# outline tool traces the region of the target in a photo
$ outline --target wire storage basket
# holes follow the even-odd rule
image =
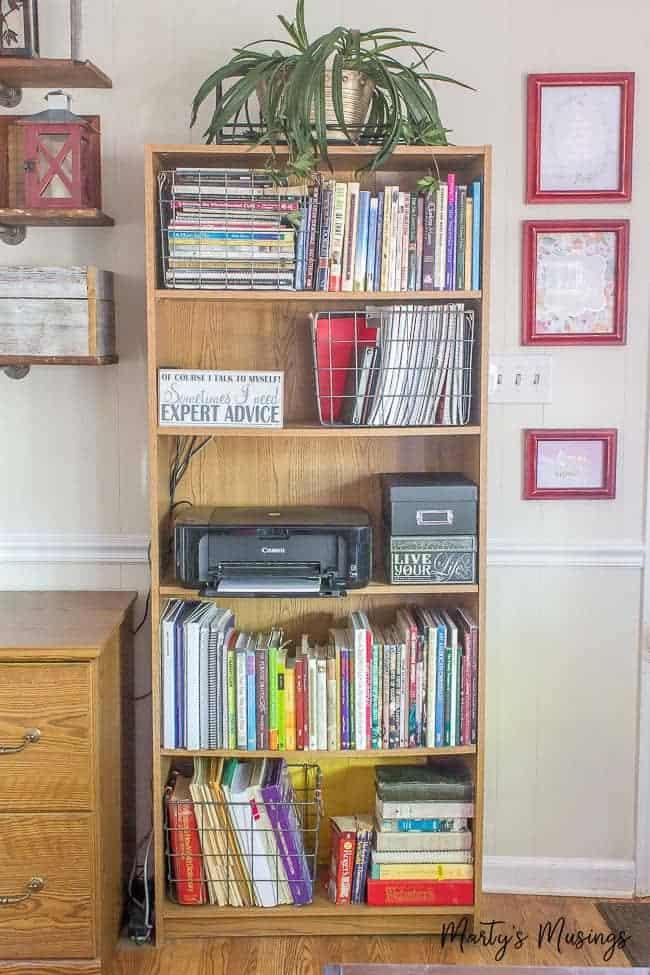
[[[305,905],[313,900],[322,810],[320,766],[313,764],[288,765],[283,759],[239,761],[230,787],[223,785],[215,791],[207,784],[208,776],[195,773],[188,795],[178,791],[179,774],[173,772],[165,791],[165,844],[168,892],[172,900],[180,904],[270,908],[284,904]],[[270,776],[264,774],[265,785],[257,772],[276,762]],[[243,779],[235,781],[242,771]]]
[[[263,170],[225,168],[180,167],[158,173],[160,241],[163,284],[164,288],[222,290],[290,290],[294,288],[296,268],[296,215],[302,211],[307,191],[304,186],[288,186],[287,181],[273,177]]]
[[[475,343],[475,315],[461,303],[366,307],[365,311],[316,313],[311,318],[316,391],[319,418],[322,425],[408,426],[465,425],[470,422],[472,413],[473,360]]]

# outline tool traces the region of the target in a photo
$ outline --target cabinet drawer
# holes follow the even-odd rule
[[[94,815],[15,815],[3,813],[0,817],[0,959],[57,958],[91,958],[95,956],[95,920],[94,831]],[[28,886],[33,879],[44,881],[42,888],[30,892]],[[27,896],[24,900],[2,904],[2,899]]]
[[[4,663],[0,668],[0,811],[92,810],[94,806],[92,767],[92,663],[24,664]],[[38,741],[26,741],[24,737],[36,729]]]

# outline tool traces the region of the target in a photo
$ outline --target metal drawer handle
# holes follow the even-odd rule
[[[416,513],[416,522],[418,526],[431,526],[446,525],[450,526],[454,524],[454,511],[451,509],[445,509],[443,510],[418,510]]]
[[[23,736],[21,743],[15,746],[4,746],[0,745],[0,754],[14,754],[22,751],[29,743],[37,743],[41,738],[41,733],[39,729],[28,729]]]
[[[32,895],[43,890],[45,886],[45,880],[40,877],[32,877],[26,886],[26,893],[19,895],[10,895],[0,896],[0,906],[5,906],[17,904],[25,901],[32,897]]]

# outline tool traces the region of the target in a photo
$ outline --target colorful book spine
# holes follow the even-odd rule
[[[248,741],[247,736],[247,662],[245,649],[241,648],[237,648],[236,653],[236,691],[237,699],[236,703],[237,711],[237,749],[246,750]]]
[[[285,714],[286,736],[286,748],[289,752],[297,750],[296,731],[296,707],[295,684],[295,660],[287,661],[285,667]]]
[[[333,293],[341,290],[342,280],[342,268],[345,232],[346,226],[346,210],[348,187],[347,182],[337,182],[334,191],[334,199],[333,222],[328,290]]]
[[[452,647],[448,646],[445,652],[445,705],[444,746],[450,746],[452,738],[452,695],[453,673],[453,659],[454,655]]]
[[[382,245],[380,288],[381,291],[389,291],[392,231],[393,195],[393,187],[386,187],[383,194],[383,222]]]
[[[437,629],[436,680],[435,723],[435,747],[443,747],[445,734],[445,688],[446,666],[446,627],[441,623]]]
[[[416,291],[417,269],[417,236],[418,214],[418,194],[412,192],[409,196],[409,212],[408,245],[407,291]]]
[[[461,863],[379,863],[373,864],[371,876],[373,880],[413,880],[444,881],[473,880],[473,864]]]
[[[417,197],[416,228],[416,268],[415,291],[421,291],[423,287],[422,283],[423,263],[424,218],[425,199],[425,195],[421,193]]]
[[[466,219],[465,217],[466,233],[465,264],[465,288],[471,290],[473,286],[472,281],[473,253],[473,201],[468,191],[468,195],[466,201]]]
[[[315,286],[315,290],[324,291],[328,289],[330,269],[330,248],[334,200],[334,190],[332,185],[328,184],[322,189],[321,220],[320,232],[318,244],[318,259]]]
[[[370,208],[370,191],[359,191],[359,209],[356,234],[355,255],[355,265],[353,287],[353,291],[365,291],[366,268],[367,264]]]
[[[171,870],[173,877],[173,892],[178,903],[186,905],[199,905],[207,902],[206,886],[204,880],[202,855],[194,807],[192,801],[174,801],[173,790],[168,790],[166,802],[167,819],[169,830],[169,842],[171,854]]]
[[[473,181],[472,186],[473,214],[472,215],[472,290],[478,291],[481,287],[481,255],[482,233],[482,187],[480,181]]]
[[[237,690],[236,667],[236,654],[233,646],[229,646],[227,652],[227,688],[228,710],[228,747],[234,750],[237,746]]]
[[[338,905],[351,903],[352,883],[356,845],[356,830],[340,828],[335,820],[330,820],[331,853],[328,892],[330,900]]]
[[[436,202],[436,222],[435,251],[435,290],[445,290],[446,257],[447,225],[448,215],[448,191],[446,183],[438,187]]]
[[[336,659],[333,652],[328,654],[326,661],[326,693],[327,703],[326,724],[327,746],[327,750],[336,750],[337,746],[336,733],[337,696],[336,673]]]
[[[474,903],[473,880],[444,881],[408,880],[383,881],[370,879],[367,883],[367,903],[371,906],[423,907],[428,906],[470,906]]]
[[[377,243],[378,225],[378,215],[379,197],[371,197],[369,207],[368,234],[368,242],[365,281],[363,290],[370,291],[375,291],[375,274]]]
[[[445,290],[455,290],[455,268],[456,262],[455,258],[456,238],[456,177],[454,173],[449,173],[447,179],[447,224],[446,241],[445,264]]]
[[[399,243],[399,259],[397,284],[400,291],[407,291],[408,278],[409,238],[410,196],[406,191],[400,194],[400,231],[401,239]]]
[[[296,746],[297,750],[305,750],[304,724],[304,707],[305,703],[304,688],[304,658],[301,654],[296,657],[295,672],[296,723]]]
[[[300,826],[295,813],[294,794],[288,774],[286,764],[283,764],[281,772],[276,780],[263,787],[261,791],[271,825],[274,832],[278,850],[285,870],[288,884],[294,904],[299,905],[309,903],[312,898],[312,887],[308,861],[305,853]]]
[[[255,679],[256,661],[255,649],[248,649],[246,653],[246,745],[248,750],[255,750],[257,741],[256,726],[256,683]]]
[[[380,747],[380,692],[379,688],[380,682],[381,660],[381,646],[378,642],[373,642],[372,655],[372,688],[371,692],[372,696],[371,719],[371,746],[374,750]]]
[[[316,247],[318,231],[320,211],[320,188],[317,183],[313,191],[309,235],[307,251],[306,278],[306,290],[313,290],[315,279],[316,257]]]
[[[390,831],[403,832],[428,832],[432,833],[457,831],[456,820],[434,818],[430,819],[421,818],[419,819],[400,819],[383,820],[382,824],[382,829],[387,830],[386,824],[390,824]]]
[[[432,192],[427,192],[424,198],[423,229],[422,260],[422,290],[429,291],[435,290],[435,267],[434,260],[436,225],[436,195]]]
[[[466,248],[467,244],[466,237],[466,219],[467,187],[463,185],[457,187],[457,199],[456,206],[457,228],[456,267],[456,290],[465,290],[465,268]]]
[[[320,653],[316,660],[317,668],[316,686],[317,700],[316,729],[317,740],[316,749],[325,751],[328,747],[327,730],[328,724],[327,701],[327,663],[326,658]]]
[[[354,291],[354,277],[356,262],[356,243],[358,220],[359,198],[360,188],[358,183],[352,181],[348,186],[348,192],[346,210],[346,221],[345,238],[343,254],[342,291]]]
[[[282,649],[278,649],[277,656],[277,715],[278,737],[278,750],[283,751],[286,749],[286,706],[285,683],[286,650]]]
[[[377,236],[375,250],[375,265],[373,275],[373,290],[377,291],[381,290],[382,268],[383,239],[384,231],[384,210],[385,196],[382,192],[378,197],[377,210]]]
[[[255,651],[256,725],[257,749],[268,749],[268,693],[266,664],[267,660],[267,652],[265,647],[258,646]]]
[[[269,750],[278,750],[278,744],[279,740],[278,731],[278,702],[277,679],[277,660],[278,650],[277,646],[270,645],[268,651],[268,720]]]
[[[350,739],[349,706],[349,652],[347,648],[341,649],[341,750],[349,750],[351,746]]]

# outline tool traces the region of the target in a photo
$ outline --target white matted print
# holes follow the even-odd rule
[[[581,85],[577,86],[547,86],[541,90],[540,149],[540,191],[616,191],[620,181],[620,132],[622,113],[622,91],[620,85]]]
[[[535,333],[539,335],[556,333],[609,334],[614,333],[617,248],[617,235],[613,232],[585,231],[573,233],[540,233],[537,237],[536,297],[535,308]]]
[[[599,440],[590,441],[576,440],[539,440],[537,444],[537,487],[543,490],[554,489],[558,490],[603,488],[603,479],[604,443]]]

